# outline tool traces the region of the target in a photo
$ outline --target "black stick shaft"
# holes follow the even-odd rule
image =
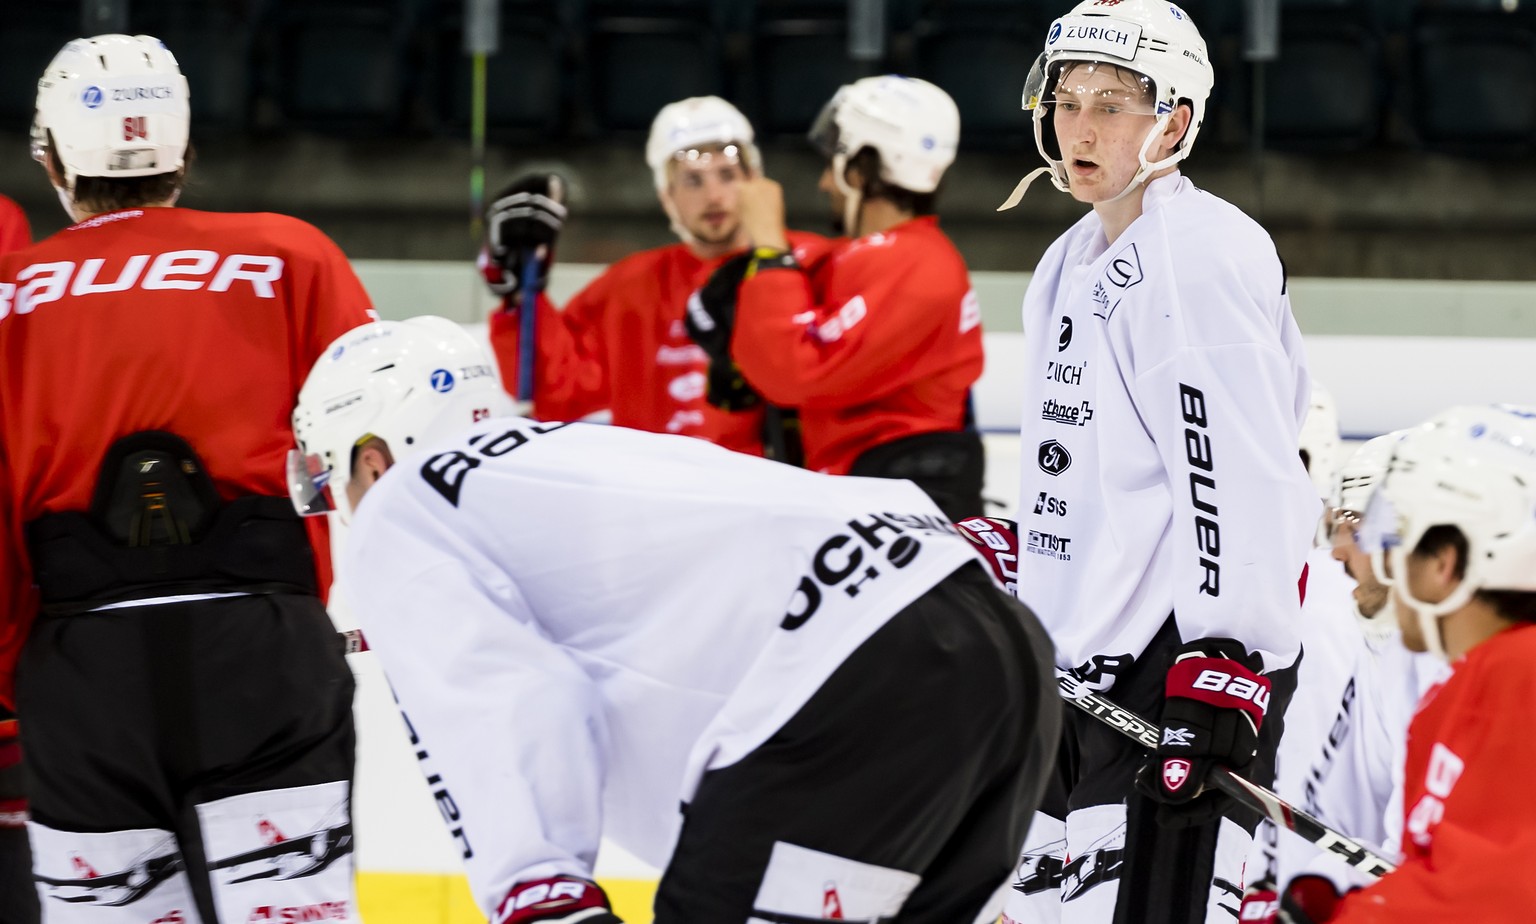
[[[1378,877],[1394,869],[1395,864],[1366,846],[1331,828],[1315,817],[1287,803],[1272,791],[1249,781],[1227,768],[1218,765],[1213,767],[1206,782],[1232,797],[1236,802],[1279,826],[1290,830],[1359,871]],[[1162,729],[1069,677],[1059,677],[1059,689],[1064,699],[1152,751],[1156,751],[1161,741]]]

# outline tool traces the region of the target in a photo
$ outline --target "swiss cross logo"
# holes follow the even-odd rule
[[[1169,792],[1177,792],[1188,779],[1191,771],[1191,765],[1189,761],[1177,758],[1164,760],[1162,775],[1165,789]]]
[[[147,131],[146,118],[142,116],[124,117],[123,122],[123,141],[144,140],[148,138]]]

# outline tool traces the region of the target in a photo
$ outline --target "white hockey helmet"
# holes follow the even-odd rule
[[[717,96],[689,97],[669,104],[660,110],[651,125],[645,152],[647,166],[651,169],[656,190],[671,223],[671,229],[685,242],[692,242],[692,236],[680,223],[668,192],[670,179],[668,166],[675,161],[696,161],[712,155],[699,150],[715,146],[724,146],[724,157],[738,159],[752,176],[762,175],[762,161],[752,125],[733,104]]]
[[[35,159],[45,160],[50,147],[63,165],[65,182],[72,191],[77,176],[116,178],[151,176],[182,169],[189,138],[190,117],[188,84],[172,54],[159,39],[145,35],[108,34],[70,41],[54,57],[39,80],[32,134],[32,152]]]
[[[1168,0],[1083,0],[1066,15],[1054,21],[1047,34],[1045,48],[1030,71],[1022,95],[1022,108],[1032,113],[1037,148],[1048,165],[1025,177],[999,211],[1015,206],[1036,176],[1048,172],[1056,189],[1070,192],[1065,162],[1048,113],[1058,81],[1068,63],[1112,64],[1143,76],[1152,94],[1153,114],[1157,117],[1139,151],[1140,168],[1117,198],[1124,196],[1153,173],[1177,163],[1190,154],[1204,119],[1208,99],[1214,85],[1214,73],[1203,37],[1187,13]],[[1192,106],[1191,122],[1176,150],[1157,162],[1148,161],[1148,153],[1181,101]]]
[[[424,316],[402,321],[382,321],[355,328],[329,345],[306,378],[293,413],[293,428],[300,448],[289,452],[288,486],[297,511],[306,516],[336,511],[345,523],[352,516],[345,489],[352,476],[353,451],[372,436],[386,441],[396,464],[481,419],[513,413],[513,406],[484,347],[459,324],[440,317]]]
[[[1312,384],[1310,406],[1299,432],[1299,451],[1306,453],[1309,475],[1320,498],[1328,502],[1336,495],[1339,472],[1339,450],[1340,436],[1337,410],[1332,394],[1314,380]]]
[[[1438,619],[1465,606],[1479,589],[1536,592],[1536,408],[1499,405],[1454,407],[1403,434],[1365,512],[1361,529],[1362,547],[1371,552],[1378,579],[1392,586],[1415,613],[1430,651],[1445,659]],[[1465,538],[1468,547],[1462,583],[1444,600],[1433,604],[1413,598],[1406,579],[1409,558],[1431,526],[1455,526]]]

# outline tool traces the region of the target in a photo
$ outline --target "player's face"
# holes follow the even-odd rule
[[[1140,167],[1140,149],[1156,122],[1150,86],[1131,72],[1108,66],[1083,63],[1067,65],[1058,81],[1050,114],[1064,161],[1072,195],[1081,202],[1094,203],[1112,199],[1124,190]],[[1156,146],[1148,152],[1149,160],[1158,160],[1159,152]]]
[[[681,152],[671,161],[669,191],[680,224],[699,242],[707,244],[727,244],[736,236],[740,224],[739,183],[748,176],[735,145],[725,145]]]
[[[1393,574],[1394,586],[1391,593],[1393,608],[1404,646],[1410,651],[1422,653],[1429,650],[1418,616],[1402,596],[1400,584],[1404,582],[1415,599],[1431,603],[1443,599],[1443,595],[1437,596],[1432,588],[1428,587],[1428,578],[1434,567],[1433,556],[1407,555],[1406,583]]]
[[[1371,565],[1370,556],[1359,547],[1358,539],[1359,513],[1336,508],[1329,511],[1327,517],[1327,528],[1332,547],[1331,557],[1342,563],[1346,571],[1356,582],[1353,596],[1360,614],[1367,618],[1375,617],[1388,601],[1388,589],[1377,580]]]

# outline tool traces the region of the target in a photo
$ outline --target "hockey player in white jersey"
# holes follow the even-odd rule
[[[1240,899],[1253,822],[1202,783],[1211,766],[1221,763],[1267,783],[1298,653],[1298,584],[1322,506],[1297,455],[1298,430],[1311,396],[1299,332],[1290,311],[1283,267],[1265,230],[1231,205],[1194,187],[1177,169],[1198,136],[1214,77],[1204,41],[1188,14],[1165,0],[1087,1],[1053,24],[1023,94],[1052,183],[1093,209],[1045,252],[1022,306],[1026,344],[1019,594],[1041,616],[1057,647],[1057,667],[1168,729],[1155,761],[1087,715],[1068,713],[1056,787],[1046,801],[1058,823],[1036,822],[1026,845],[1026,863],[1038,868],[1067,858],[1062,882],[1077,884],[1052,894],[1047,876],[1018,891],[1008,913],[1015,920],[1179,922],[1231,920]],[[1092,862],[1099,872],[1091,882],[1072,877],[1073,866]]]
[[[427,318],[364,327],[335,342],[309,376],[294,416],[299,449],[289,461],[296,505],[310,513],[331,508],[351,520],[337,585],[356,611],[396,693],[481,908],[493,922],[618,922],[591,876],[600,836],[665,869],[654,908],[657,924],[860,920],[962,924],[990,911],[1044,783],[1061,724],[1048,640],[1034,618],[986,575],[969,546],[920,489],[905,481],[824,476],[679,437],[590,424],[545,423],[500,415],[508,402],[481,348],[450,321]]]

